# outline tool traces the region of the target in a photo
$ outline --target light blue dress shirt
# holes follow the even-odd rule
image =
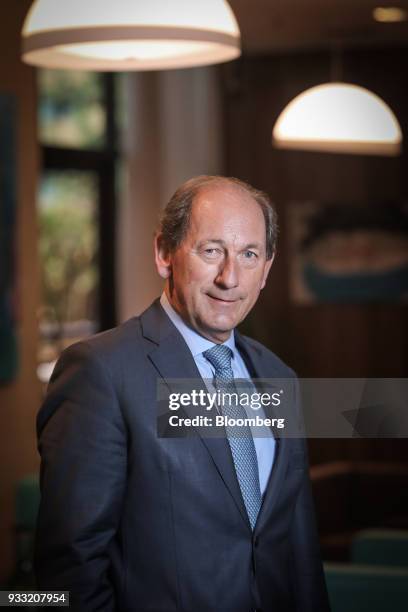
[[[164,292],[160,300],[161,305],[168,316],[183,337],[191,352],[201,376],[205,380],[213,380],[215,375],[215,370],[211,363],[204,357],[203,352],[213,347],[216,344],[202,336],[185,324],[183,320],[170,304]],[[254,436],[254,442],[257,458],[261,493],[264,494],[273,465],[275,453],[275,440],[269,428],[265,427],[261,428],[257,426],[256,430],[258,434]],[[232,358],[231,362],[234,378],[247,379],[251,378],[244,362],[235,344],[235,338],[232,332],[230,337],[223,343],[232,350]],[[261,408],[255,412],[261,417],[266,416]],[[254,414],[249,414],[248,410],[245,406],[248,416],[254,416]]]

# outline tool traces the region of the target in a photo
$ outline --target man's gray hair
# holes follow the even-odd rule
[[[190,225],[192,206],[194,199],[202,189],[215,185],[233,185],[244,191],[258,203],[264,215],[266,234],[266,259],[270,260],[275,252],[278,232],[277,215],[269,197],[266,193],[256,189],[247,183],[236,178],[219,176],[202,175],[189,180],[179,187],[166,206],[161,217],[159,229],[162,237],[162,244],[167,253],[174,252],[185,238]]]

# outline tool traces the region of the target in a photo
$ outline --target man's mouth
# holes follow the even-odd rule
[[[215,296],[210,294],[207,294],[211,299],[220,304],[224,304],[228,305],[229,304],[233,304],[237,302],[239,298],[234,299]]]

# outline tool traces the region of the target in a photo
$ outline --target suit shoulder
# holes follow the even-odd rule
[[[294,370],[291,368],[271,350],[261,343],[247,336],[241,335],[241,336],[250,347],[251,349],[255,351],[267,362],[268,366],[274,370],[280,377],[285,378],[296,378],[297,376]]]
[[[143,337],[141,336],[140,317],[132,317],[132,318],[117,326],[108,330],[96,334],[87,338],[84,338],[81,342],[89,346],[90,350],[99,353],[106,354],[126,350],[127,347],[132,345]]]
[[[71,345],[62,352],[60,359],[63,363],[68,360],[80,357],[82,359],[99,362],[112,373],[117,369],[118,365],[129,360],[136,360],[137,356],[143,354],[143,338],[141,332],[139,317],[134,317],[114,328],[96,334],[83,339]]]

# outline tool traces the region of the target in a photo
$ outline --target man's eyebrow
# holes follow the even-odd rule
[[[197,248],[199,248],[209,243],[215,243],[220,245],[223,246],[225,245],[225,241],[221,239],[212,238],[208,238],[203,240],[202,240],[197,244]]]
[[[226,246],[226,242],[224,240],[215,238],[210,238],[202,240],[197,244],[197,248],[200,248],[205,245],[209,243],[213,243],[218,244],[221,246]],[[258,243],[254,242],[255,243],[249,243],[244,246],[241,250],[253,249],[262,250],[262,246]]]
[[[244,251],[246,249],[256,249],[261,250],[262,248],[262,246],[258,243],[249,243],[244,247]]]

